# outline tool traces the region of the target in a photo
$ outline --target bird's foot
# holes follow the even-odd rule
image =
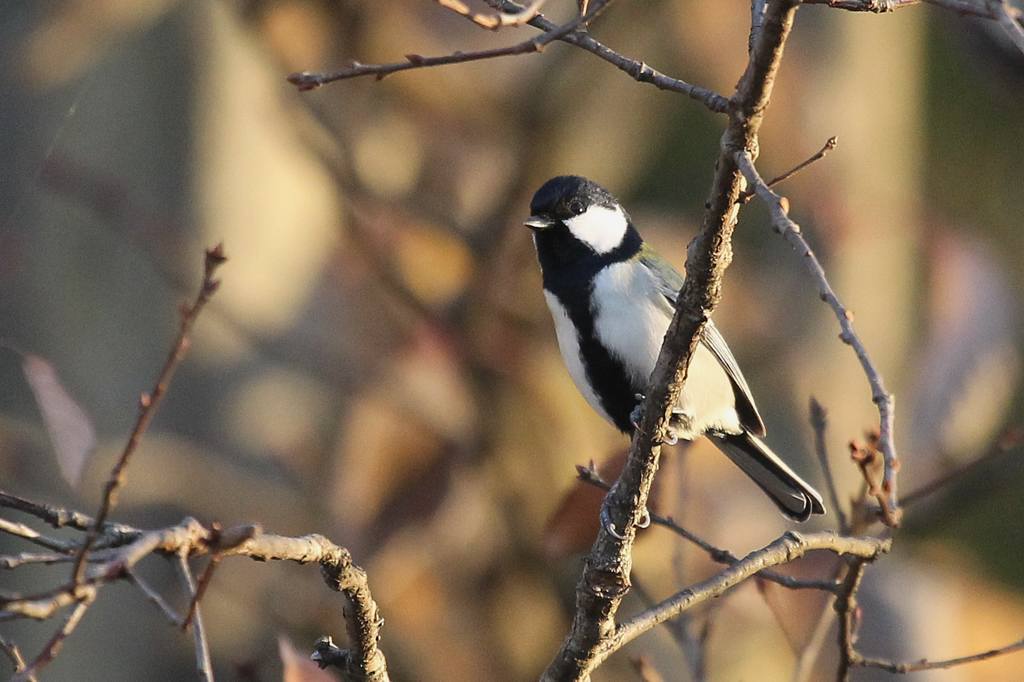
[[[625,540],[625,535],[618,532],[614,523],[611,519],[607,506],[606,505],[601,508],[600,518],[601,524],[605,531],[615,538],[621,540]]]
[[[651,515],[646,505],[642,510],[642,514],[641,518],[637,521],[635,525],[640,529],[644,529],[648,528],[651,524]]]
[[[668,427],[666,429],[666,435],[665,444],[672,446],[677,444],[680,439],[687,439],[681,433],[686,433],[690,432],[692,422],[694,418],[692,413],[679,407],[673,407]]]
[[[646,397],[642,394],[638,393],[633,396],[637,402],[636,405],[630,414],[630,421],[634,428],[635,429],[639,429],[644,414],[643,403]]]
[[[603,505],[601,510],[600,517],[602,527],[611,535],[617,539],[621,540],[625,540],[625,535],[617,530],[615,523],[612,520],[607,505]],[[640,529],[644,529],[650,526],[651,522],[651,517],[648,509],[644,506],[640,519],[636,521],[634,525]]]
[[[671,446],[676,445],[680,439],[684,439],[680,432],[689,432],[694,417],[692,413],[680,407],[673,407],[669,424],[666,430],[666,436],[664,444]],[[645,395],[637,392],[634,396],[637,402],[630,414],[630,421],[634,429],[639,429],[644,413],[644,407]]]

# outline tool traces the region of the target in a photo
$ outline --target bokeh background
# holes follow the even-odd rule
[[[150,528],[188,516],[228,523],[257,522],[284,535],[321,532],[349,548],[368,574],[386,622],[383,645],[396,680],[519,680],[537,677],[568,629],[580,553],[593,538],[593,497],[574,491],[574,466],[620,454],[625,440],[588,410],[560,363],[524,219],[532,191],[551,175],[571,172],[595,178],[622,198],[648,239],[679,267],[701,214],[724,121],[684,97],[639,84],[590,54],[556,43],[544,53],[352,81],[301,94],[284,81],[289,72],[497,46],[529,37],[532,28],[488,33],[428,1],[8,0],[0,14],[0,486],[24,496],[90,511],[176,330],[176,307],[198,284],[203,247],[223,240],[229,256],[221,290],[198,324],[192,350],[132,467],[116,518]],[[995,25],[922,6],[879,17],[808,6],[800,11],[762,135],[760,169],[768,177],[795,165],[837,134],[839,149],[785,186],[785,193],[896,398],[903,491],[913,490],[991,450],[1021,420],[1024,60]],[[869,570],[863,596],[862,650],[903,659],[961,655],[1019,638],[1024,625],[1024,468],[1012,450],[958,477],[946,490],[911,508],[892,555]],[[828,446],[844,500],[860,484],[845,444],[878,422],[865,379],[795,254],[769,230],[765,211],[754,203],[743,211],[717,320],[745,369],[769,428],[769,443],[820,485],[806,412],[812,394],[830,411]],[[314,568],[230,560],[221,567],[203,603],[216,671],[222,679],[281,680],[280,635],[305,651],[319,633],[343,634],[339,597],[326,591]],[[745,64],[749,3],[649,0],[616,3],[592,29],[599,39],[672,75],[730,93]],[[192,677],[192,645],[131,588],[105,590],[44,680],[178,680]],[[822,604],[814,595],[758,592],[750,583],[713,605],[707,663],[711,680],[786,680]],[[742,555],[787,528],[762,495],[707,444],[665,458],[658,507],[715,543]],[[63,473],[23,370],[23,352],[46,359],[96,428],[97,444],[76,484]],[[635,577],[655,597],[715,570],[664,530],[653,529],[638,544]],[[670,679],[688,679],[687,667],[668,633],[657,630],[632,645]],[[931,680],[1016,679],[1020,655],[915,678]],[[0,573],[3,590],[40,590],[63,578],[65,569]],[[31,656],[48,636],[51,625],[2,624]],[[181,602],[173,573],[157,558],[143,572]],[[596,679],[630,679],[626,655],[604,665]],[[825,679],[834,658],[831,634],[812,679]],[[569,19],[576,3],[550,0],[549,17]],[[28,548],[0,536],[0,554]],[[625,613],[644,605],[631,595]]]

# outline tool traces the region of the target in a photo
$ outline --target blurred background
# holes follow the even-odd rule
[[[567,632],[582,552],[592,541],[598,493],[578,490],[573,465],[621,456],[626,440],[589,410],[561,365],[524,219],[533,190],[551,175],[575,172],[599,181],[623,199],[646,238],[680,268],[700,218],[725,120],[682,96],[641,85],[592,55],[558,43],[543,53],[351,81],[300,94],[284,81],[288,73],[506,45],[536,33],[530,28],[489,33],[425,0],[134,0],[12,0],[0,7],[0,483],[17,494],[90,512],[177,329],[176,308],[199,284],[203,247],[223,240],[229,256],[220,292],[198,322],[193,347],[132,467],[115,518],[147,528],[175,523],[186,515],[295,535],[319,532],[352,549],[386,618],[382,647],[398,680],[523,680],[537,677]],[[962,655],[1017,639],[1024,628],[1023,468],[1006,435],[1022,424],[1021,366],[1024,60],[994,24],[921,6],[881,17],[813,6],[800,10],[761,138],[760,170],[767,178],[786,170],[838,135],[838,150],[782,187],[897,400],[897,439],[903,456],[902,491],[910,492],[986,453],[997,453],[910,509],[893,553],[867,572],[859,647],[867,654],[908,659]],[[865,378],[796,255],[769,229],[766,212],[754,202],[741,215],[718,321],[758,397],[772,446],[822,488],[806,415],[811,394],[829,411],[828,447],[844,501],[860,486],[846,444],[878,423]],[[203,603],[216,672],[221,679],[281,680],[278,636],[304,653],[320,633],[344,634],[340,597],[326,591],[315,568],[232,559],[221,566]],[[592,28],[597,38],[672,75],[730,94],[746,62],[749,2],[617,2]],[[191,680],[192,645],[131,587],[107,588],[43,679]],[[692,618],[710,621],[706,667],[712,680],[785,680],[823,605],[819,595],[756,589],[750,582]],[[707,443],[666,455],[656,506],[701,536],[740,555],[771,540],[788,527],[767,500]],[[77,465],[59,458],[22,367],[26,352],[44,360],[96,430],[95,450]],[[657,527],[639,540],[634,578],[659,598],[716,570],[705,558]],[[689,680],[688,664],[668,633],[659,629],[629,646],[671,679]],[[932,681],[1014,679],[1020,655],[915,677]],[[0,573],[3,590],[41,590],[65,578],[66,567]],[[4,623],[0,628],[34,656],[54,626]],[[181,604],[175,577],[163,560],[149,559],[142,571]],[[603,665],[596,680],[631,679],[627,654]],[[832,675],[834,638],[829,634],[812,680]],[[573,17],[575,2],[551,0],[545,10],[555,21]],[[820,575],[831,569],[827,559],[791,569]],[[0,535],[0,554],[28,548]],[[809,526],[832,529],[834,514]],[[622,612],[644,607],[632,594]],[[887,677],[856,670],[856,680]]]

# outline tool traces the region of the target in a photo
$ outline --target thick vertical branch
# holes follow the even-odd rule
[[[605,508],[615,527],[626,529],[621,538],[602,527],[586,561],[583,574],[577,588],[576,611],[570,633],[543,676],[544,680],[585,680],[599,661],[598,652],[615,634],[615,614],[628,589],[636,522],[642,517],[659,459],[671,411],[683,387],[690,358],[706,322],[720,298],[721,278],[731,259],[731,238],[739,208],[738,199],[746,184],[735,163],[735,153],[745,150],[757,155],[757,135],[770,97],[783,51],[797,7],[797,0],[777,0],[767,3],[764,20],[753,45],[748,66],[730,103],[730,122],[722,138],[720,154],[700,234],[689,245],[686,267],[687,277],[679,297],[679,302],[654,371],[644,405],[644,418],[633,439],[629,458],[622,474],[605,499]]]

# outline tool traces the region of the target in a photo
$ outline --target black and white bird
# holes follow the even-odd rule
[[[544,295],[551,313],[561,354],[574,382],[592,409],[625,433],[632,433],[639,394],[646,391],[684,279],[643,241],[625,210],[608,191],[590,180],[576,176],[558,176],[545,183],[533,196],[527,227],[531,227],[543,278]],[[687,379],[672,422],[673,436],[689,441],[705,435],[770,497],[786,516],[799,522],[825,512],[821,496],[760,439],[766,431],[745,379],[723,337],[709,319],[690,365]]]

